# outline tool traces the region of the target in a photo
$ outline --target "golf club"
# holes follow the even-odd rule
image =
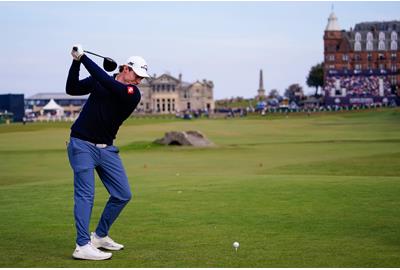
[[[109,72],[113,71],[117,68],[118,64],[112,59],[108,57],[102,56],[98,54],[88,51],[84,50],[84,52],[90,54],[100,57],[104,59],[103,64],[104,69]],[[72,47],[74,48],[72,49],[76,51],[77,49],[76,47]]]

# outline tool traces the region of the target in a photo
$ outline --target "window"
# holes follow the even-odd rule
[[[391,59],[394,60],[396,60],[397,56],[397,54],[396,53],[392,53],[391,55]]]
[[[331,52],[335,52],[337,49],[338,48],[334,45],[330,45],[332,46],[328,46],[328,50],[326,51]]]
[[[397,33],[398,32],[392,31],[391,36],[391,40],[393,41],[397,41],[398,36]]]
[[[396,64],[392,64],[391,69],[392,72],[396,72],[397,71],[397,67]]]
[[[367,55],[367,59],[368,61],[372,61],[372,53],[368,53]]]
[[[342,59],[344,61],[348,61],[348,55],[347,54],[343,54]]]
[[[330,61],[334,61],[335,59],[335,55],[328,55],[328,60]]]
[[[373,39],[373,34],[370,32],[368,32],[367,35],[367,41],[372,41]]]
[[[361,51],[361,42],[357,41],[356,41],[354,45],[354,51]]]
[[[356,61],[360,61],[361,59],[360,55],[358,54],[357,54],[354,56]]]
[[[390,49],[393,50],[397,50],[398,46],[397,48],[397,41],[393,40],[391,42]]]
[[[382,39],[380,42],[379,40],[378,50],[385,50],[385,43]]]
[[[157,112],[160,112],[160,99],[157,99]]]
[[[56,103],[61,106],[68,106],[70,102],[70,100],[55,100]]]
[[[361,70],[361,64],[356,64],[355,67],[356,70]]]
[[[380,32],[379,35],[379,40],[382,41],[380,40],[384,41],[385,39],[385,34],[382,32]]]
[[[366,48],[367,51],[372,51],[373,49],[373,45],[372,41],[367,41]]]
[[[380,60],[384,60],[385,58],[384,54],[383,53],[379,53],[378,56],[379,61]]]
[[[191,108],[191,103],[189,101],[187,104],[187,109],[190,110]]]
[[[361,35],[358,31],[355,35],[355,40],[356,42],[360,42],[361,40]]]
[[[383,64],[379,64],[379,69],[385,69],[385,65]]]

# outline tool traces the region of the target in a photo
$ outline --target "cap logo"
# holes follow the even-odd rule
[[[148,66],[146,65],[142,65],[144,66],[140,66],[140,68],[146,70],[147,71],[148,70]],[[134,63],[135,62],[128,62],[127,65],[131,66],[133,69]]]

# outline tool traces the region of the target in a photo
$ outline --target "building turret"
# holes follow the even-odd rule
[[[336,60],[342,43],[343,37],[343,33],[339,27],[338,20],[334,12],[332,11],[328,19],[328,23],[325,30],[323,40],[324,38],[324,79],[325,79],[329,71],[340,68],[339,64]]]
[[[332,11],[328,19],[328,23],[326,27],[325,31],[339,31],[341,30],[338,23],[338,20],[334,12]]]

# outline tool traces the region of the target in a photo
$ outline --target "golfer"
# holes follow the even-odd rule
[[[73,58],[66,84],[66,93],[75,96],[90,94],[78,118],[71,127],[70,141],[68,145],[68,156],[74,175],[74,214],[77,233],[76,246],[72,256],[77,259],[98,260],[111,259],[112,253],[100,251],[98,247],[109,250],[120,250],[124,246],[113,241],[108,235],[110,228],[122,210],[132,197],[128,180],[118,152],[118,148],[112,145],[122,121],[128,118],[137,106],[141,98],[141,94],[137,86],[144,77],[148,77],[146,60],[139,56],[131,56],[125,64],[119,67],[119,72],[115,77],[111,77],[90,59],[84,52],[81,45],[75,45],[71,53]],[[89,233],[89,226],[95,193],[94,170],[96,171],[110,195],[95,232]],[[79,74],[81,62],[91,76],[79,81]]]

